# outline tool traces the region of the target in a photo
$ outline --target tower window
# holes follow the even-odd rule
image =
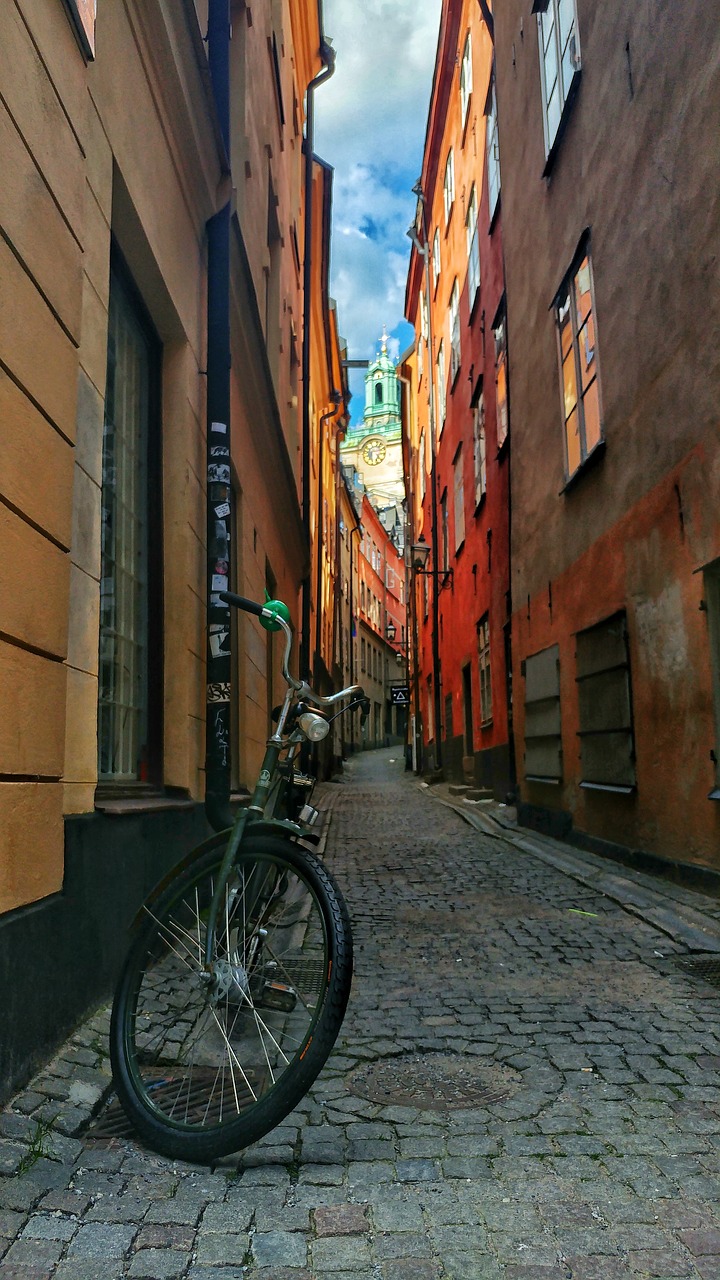
[[[378,382],[375,387],[375,402],[378,404],[382,403],[383,394],[382,393],[382,385]]]

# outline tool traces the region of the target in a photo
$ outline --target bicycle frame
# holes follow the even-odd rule
[[[206,973],[211,974],[217,924],[221,904],[239,851],[246,833],[261,826],[263,830],[277,832],[285,837],[300,838],[303,834],[303,828],[293,821],[266,816],[266,808],[282,751],[305,738],[298,728],[284,741],[283,733],[294,699],[305,699],[318,705],[333,706],[352,694],[364,695],[361,686],[354,685],[329,697],[319,697],[307,683],[291,676],[288,667],[292,644],[292,630],[280,615],[274,614],[273,618],[286,634],[286,641],[282,672],[288,687],[280,712],[276,730],[267,741],[265,755],[250,803],[247,807],[240,810],[233,824],[219,872],[209,912],[206,931],[204,965]],[[248,916],[252,911],[263,885],[250,883]]]

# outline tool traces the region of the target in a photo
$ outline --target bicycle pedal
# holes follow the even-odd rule
[[[282,1012],[292,1012],[297,1002],[297,995],[293,988],[285,984],[275,981],[265,981],[260,997],[255,1003],[261,1007],[275,1009]]]

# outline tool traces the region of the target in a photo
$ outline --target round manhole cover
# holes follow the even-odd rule
[[[470,1109],[504,1102],[521,1087],[522,1079],[517,1073],[495,1066],[482,1065],[471,1057],[438,1053],[383,1059],[357,1069],[350,1077],[351,1087],[357,1095],[382,1105],[398,1105],[426,1110],[443,1111],[458,1109]]]

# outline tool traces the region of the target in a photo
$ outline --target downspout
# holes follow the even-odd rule
[[[349,685],[355,684],[354,657],[355,650],[353,632],[354,622],[353,561],[353,534],[361,532],[361,524],[359,519],[349,533],[349,595],[350,617],[349,654]],[[355,749],[355,717],[350,715],[351,735],[351,747],[353,754]]]
[[[229,588],[232,489],[230,465],[230,233],[231,200],[207,222],[208,285],[207,314],[207,590],[206,771],[205,811],[209,823],[216,831],[230,826],[233,819],[230,804],[230,707],[232,670],[230,608],[219,600],[218,592]],[[207,47],[212,88],[229,171],[230,141],[230,75],[229,70],[230,24],[229,0],[209,0]]]
[[[412,546],[415,541],[415,496],[412,482],[414,473],[413,464],[415,451],[411,443],[410,432],[410,418],[412,398],[411,380],[399,373],[398,378],[402,385],[406,407],[405,420],[407,425],[408,459],[407,474],[405,478],[406,496],[406,603],[407,623],[406,632],[407,674],[409,682],[412,665],[413,699],[415,723],[412,739],[412,752],[415,772],[420,773],[422,769],[422,721],[420,701],[417,616],[416,601],[417,594],[416,581],[412,573]],[[411,727],[409,723],[408,734]]]
[[[317,502],[318,522],[317,535],[316,606],[315,653],[319,659],[321,652],[322,624],[322,554],[324,545],[322,515],[323,487],[324,426],[327,421],[338,416],[344,405],[341,395],[334,389],[330,396],[333,401],[333,408],[321,415],[319,425],[318,469]]]
[[[308,85],[307,98],[305,142],[305,209],[303,287],[303,333],[302,366],[303,399],[302,410],[302,515],[306,544],[309,553],[311,529],[310,520],[311,508],[310,463],[310,354],[312,255],[312,203],[314,136],[314,97],[316,88],[333,75],[335,67],[335,52],[323,37],[319,53],[324,68]],[[302,599],[300,669],[301,677],[310,680],[311,674],[310,612],[311,562],[308,558],[308,569],[302,585]]]

